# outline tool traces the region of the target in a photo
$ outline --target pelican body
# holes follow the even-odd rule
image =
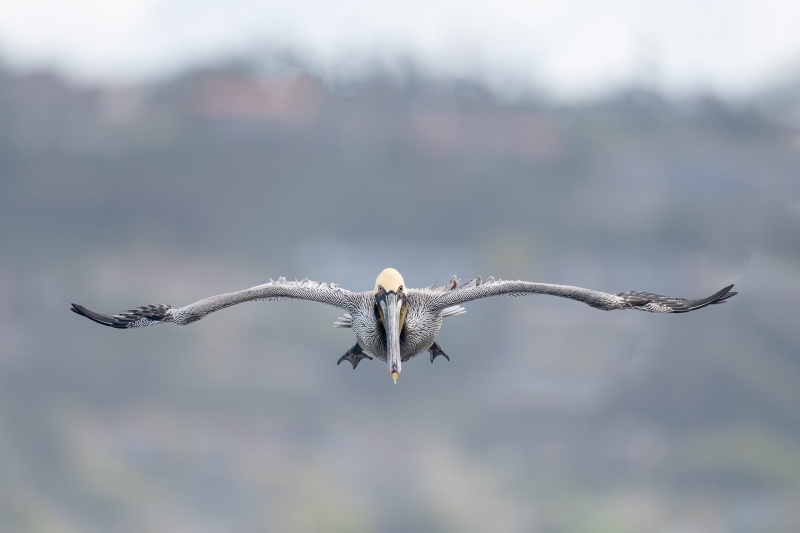
[[[211,297],[180,308],[173,308],[168,305],[148,305],[115,314],[96,313],[74,303],[71,311],[104,325],[122,329],[136,328],[165,323],[184,325],[194,323],[210,313],[246,301],[293,299],[310,300],[344,309],[345,313],[335,322],[334,327],[351,328],[357,343],[339,359],[337,364],[347,360],[355,369],[361,360],[375,357],[387,363],[387,368],[395,383],[402,370],[402,362],[429,351],[431,363],[439,354],[450,360],[436,341],[444,318],[464,313],[463,302],[494,296],[519,296],[531,294],[547,294],[577,300],[602,310],[634,309],[657,313],[684,313],[723,302],[736,294],[730,285],[706,298],[692,300],[636,291],[614,294],[570,286],[520,281],[509,281],[478,278],[459,285],[455,275],[446,286],[417,289],[407,289],[400,273],[391,267],[378,274],[373,291],[352,292],[336,285],[308,280],[288,281],[284,278],[243,290]]]

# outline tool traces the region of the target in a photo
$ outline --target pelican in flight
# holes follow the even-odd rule
[[[465,313],[461,304],[477,299],[495,296],[520,296],[532,294],[545,294],[577,300],[601,310],[633,309],[655,313],[683,313],[720,303],[737,294],[730,285],[703,299],[685,299],[635,291],[613,294],[571,286],[521,281],[509,281],[479,278],[459,284],[455,276],[444,287],[408,288],[399,272],[391,267],[378,274],[373,291],[354,292],[341,288],[336,284],[308,280],[288,281],[284,278],[243,290],[210,297],[180,308],[174,308],[168,305],[148,305],[111,315],[96,313],[80,305],[72,304],[72,311],[103,325],[123,329],[144,327],[163,323],[190,324],[213,312],[247,301],[293,299],[314,301],[337,307],[347,312],[335,322],[334,327],[351,328],[357,342],[337,362],[349,361],[354,370],[361,360],[376,357],[387,363],[388,371],[396,384],[403,362],[428,351],[432,363],[437,356],[449,357],[436,342],[443,318]]]

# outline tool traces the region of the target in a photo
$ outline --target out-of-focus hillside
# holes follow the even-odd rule
[[[344,85],[293,70],[261,74],[241,67],[219,67],[140,87],[75,87],[53,74],[0,72],[0,528],[4,531],[793,531],[800,526],[800,335],[798,329],[800,254],[800,150],[796,101],[790,88],[772,92],[750,107],[732,106],[709,95],[678,102],[635,88],[594,103],[559,107],[537,98],[505,102],[474,81],[380,74]],[[439,339],[452,361],[413,359],[393,387],[381,362],[365,360],[355,372],[334,363],[353,343],[350,332],[330,328],[338,310],[296,301],[238,305],[188,328],[166,327],[122,332],[100,327],[67,311],[73,301],[107,313],[154,302],[180,305],[282,276],[334,281],[353,290],[370,290],[376,274],[386,266],[398,267],[411,287],[480,275],[564,283],[613,292],[638,290],[698,298],[734,282],[741,293],[725,305],[679,316],[599,312],[575,302],[539,297],[472,302],[466,315],[446,320]]]

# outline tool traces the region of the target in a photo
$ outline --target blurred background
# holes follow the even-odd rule
[[[245,1],[0,2],[0,530],[10,532],[444,531],[639,532],[787,532],[800,530],[800,35],[800,5],[787,2],[647,2],[469,3],[294,2],[292,6]],[[335,282],[354,291],[369,290],[383,267],[395,266],[412,288],[480,275],[578,285],[610,292],[637,290],[694,298],[735,282],[740,295],[723,305],[677,316],[600,312],[578,303],[545,296],[472,302],[466,315],[446,320],[438,341],[452,360],[414,358],[394,387],[382,362],[364,360],[356,371],[335,362],[354,343],[351,332],[332,328],[339,310],[305,302],[252,303],[225,310],[191,326],[122,331],[100,327],[69,312],[71,301],[105,313],[157,302],[177,306],[283,276]]]

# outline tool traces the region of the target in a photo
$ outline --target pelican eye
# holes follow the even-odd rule
[[[401,285],[398,289],[398,293],[402,293],[403,292],[403,288]]]
[[[378,287],[378,291],[381,292],[385,291],[384,290],[384,289],[380,284]]]

